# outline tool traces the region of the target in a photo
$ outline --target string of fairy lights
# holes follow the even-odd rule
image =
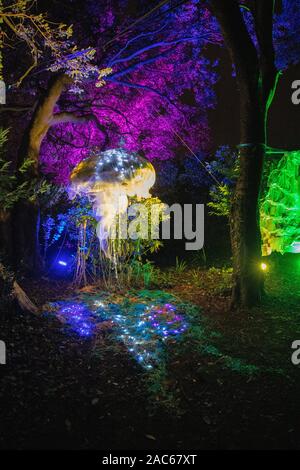
[[[154,368],[162,359],[166,342],[174,340],[188,330],[188,323],[182,310],[176,304],[155,302],[150,303],[144,302],[131,302],[129,307],[116,303],[110,303],[102,299],[92,297],[58,302],[49,304],[49,314],[53,314],[71,331],[83,338],[91,338],[101,331],[101,323],[109,321],[116,339],[122,342],[134,359],[145,369],[149,370]]]

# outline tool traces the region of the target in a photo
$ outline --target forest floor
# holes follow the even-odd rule
[[[1,324],[0,338],[7,343],[7,366],[0,366],[0,390],[1,416],[0,449],[207,449],[300,448],[300,366],[294,366],[291,361],[291,343],[300,337],[300,259],[297,255],[271,261],[266,276],[266,297],[261,307],[238,313],[230,313],[229,306],[230,271],[218,269],[203,270],[179,269],[162,273],[158,281],[159,287],[181,301],[197,305],[197,312],[189,322],[189,330],[181,335],[180,340],[168,342],[161,364],[146,372],[113,333],[113,328],[101,329],[91,337],[82,337],[70,330],[54,315],[34,317],[23,314],[7,314]],[[41,280],[20,284],[40,307],[46,302],[66,298],[72,294],[71,286],[66,282]]]

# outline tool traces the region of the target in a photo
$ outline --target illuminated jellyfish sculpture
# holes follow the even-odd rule
[[[122,149],[114,149],[96,153],[79,163],[74,169],[71,175],[70,180],[69,194],[72,199],[78,194],[85,195],[91,200],[95,216],[98,222],[97,234],[100,242],[101,249],[105,252],[107,247],[107,241],[111,232],[111,229],[116,217],[125,213],[128,207],[128,197],[147,198],[151,196],[149,191],[155,182],[155,170],[151,163],[137,154],[131,154]]]

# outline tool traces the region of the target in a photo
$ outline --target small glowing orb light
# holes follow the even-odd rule
[[[65,267],[67,266],[67,262],[62,260],[60,260],[59,259],[58,264]]]
[[[123,148],[109,150],[95,154],[79,163],[74,169],[70,178],[69,196],[73,198],[78,194],[88,196],[92,203],[95,215],[99,222],[97,233],[100,243],[101,248],[105,251],[106,243],[114,221],[117,215],[121,215],[125,213],[128,207],[128,197],[136,196],[138,199],[150,197],[150,188],[155,184],[155,172],[154,168],[150,162],[144,158],[136,154],[129,154]]]
[[[268,267],[268,265],[266,263],[262,262],[260,266],[262,271],[267,271]]]

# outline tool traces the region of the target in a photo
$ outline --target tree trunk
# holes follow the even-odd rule
[[[232,303],[233,308],[240,306],[247,307],[252,306],[260,302],[263,291],[263,273],[260,268],[261,254],[261,239],[259,217],[259,199],[263,167],[265,151],[266,137],[265,123],[266,117],[266,103],[262,96],[258,71],[255,66],[252,71],[248,70],[246,78],[243,74],[238,74],[237,78],[239,86],[240,100],[240,136],[239,165],[239,175],[232,204],[230,220],[233,261],[233,280]]]
[[[18,162],[18,168],[20,168],[26,159],[32,160],[32,164],[26,174],[19,175],[19,183],[32,178],[38,178],[39,174],[39,159],[40,147],[43,139],[47,133],[49,128],[53,124],[54,114],[54,108],[64,89],[72,80],[67,75],[61,75],[51,80],[47,89],[39,101],[30,123],[23,139],[19,153]],[[15,205],[12,218],[14,244],[14,264],[16,269],[22,268],[31,273],[39,274],[43,269],[43,262],[40,250],[39,236],[40,222],[40,210],[37,197],[34,201],[20,201]]]
[[[0,245],[1,255],[2,259],[11,264],[13,251],[12,238],[11,215],[11,212],[6,210],[0,209]]]
[[[260,302],[263,291],[263,274],[260,268],[261,252],[261,240],[259,218],[259,199],[266,143],[266,125],[267,113],[273,97],[277,83],[272,36],[274,0],[252,0],[252,10],[259,46],[257,50],[249,34],[239,7],[239,2],[235,0],[210,0],[222,30],[225,41],[236,69],[237,81],[239,90],[240,110],[240,130],[239,175],[232,203],[230,219],[232,251],[233,257],[233,276],[232,307],[250,307]]]
[[[11,315],[12,309],[16,310],[16,306],[23,311],[26,311],[34,314],[38,314],[38,309],[31,301],[23,290],[16,281],[13,274],[8,270],[0,262],[0,313],[4,316]]]
[[[14,265],[16,270],[22,270],[37,275],[41,273],[43,269],[43,265],[40,250],[39,236],[40,222],[40,210],[38,201],[23,201],[23,200],[16,203],[12,213],[12,218],[14,253]]]
[[[232,307],[242,306],[247,307],[257,304],[261,299],[263,291],[263,274],[260,268],[261,252],[261,241],[259,221],[259,211],[258,202],[264,155],[264,148],[261,144],[256,146],[246,147],[240,151],[240,175],[238,180],[232,205],[230,220],[232,252],[233,256],[233,278]]]

